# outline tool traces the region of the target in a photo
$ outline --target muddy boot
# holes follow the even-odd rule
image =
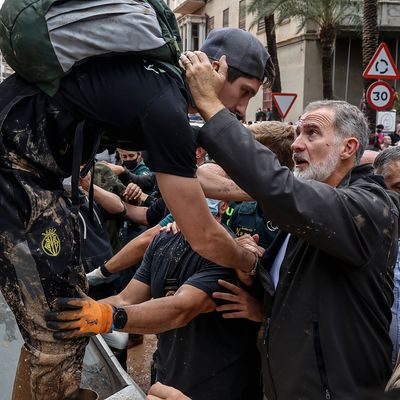
[[[24,344],[21,349],[20,355],[13,386],[12,400],[32,400],[31,389],[31,381],[30,366],[29,368],[31,355]]]

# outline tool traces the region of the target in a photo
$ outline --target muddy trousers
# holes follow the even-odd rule
[[[27,362],[30,373],[30,382],[15,382],[14,389],[18,390],[18,384],[30,385],[32,400],[50,400],[73,399],[77,394],[80,382],[82,363],[87,339],[55,340],[45,324],[44,313],[49,310],[53,310],[53,301],[58,297],[80,297],[79,288],[86,290],[86,280],[83,268],[79,260],[79,226],[76,219],[67,205],[65,192],[58,182],[51,183],[36,177],[32,174],[15,170],[0,169],[0,289],[14,315],[25,343],[25,356],[21,357]]]

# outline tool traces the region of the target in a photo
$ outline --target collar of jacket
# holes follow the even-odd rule
[[[135,168],[131,171],[129,172],[136,173],[137,170],[144,165],[144,161],[143,160],[138,163],[137,164]]]
[[[356,181],[361,178],[365,179],[382,187],[387,190],[384,180],[383,176],[374,174],[374,169],[372,164],[364,164],[355,167],[348,172],[348,173],[342,180],[337,187],[344,187],[350,185]]]
[[[388,189],[385,183],[382,175],[378,175],[374,173],[374,169],[372,164],[364,164],[359,166],[354,167],[344,178],[337,187],[343,187],[348,186],[354,182],[361,178],[365,181],[378,186],[382,188],[392,203],[392,212],[399,216],[400,211],[400,199],[399,194],[395,192]],[[400,224],[399,227],[400,230]]]

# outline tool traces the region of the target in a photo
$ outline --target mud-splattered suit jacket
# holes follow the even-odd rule
[[[370,166],[355,167],[336,188],[319,182],[299,180],[285,167],[281,167],[274,154],[252,138],[249,132],[226,110],[222,110],[203,126],[198,137],[199,142],[238,184],[263,206],[264,214],[283,231],[292,234],[281,266],[280,277],[271,308],[266,315],[267,323],[261,341],[265,393],[269,400],[320,399],[352,399],[361,398],[360,394],[371,389],[383,389],[391,373],[391,344],[388,333],[391,316],[393,268],[396,260],[397,250],[399,208],[397,198],[389,194],[380,178],[372,174]],[[274,260],[274,253],[264,258],[264,268],[269,268]]]

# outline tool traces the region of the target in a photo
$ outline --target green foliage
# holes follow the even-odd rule
[[[247,8],[247,13],[255,15],[255,16],[250,26],[250,30],[251,29],[255,26],[256,26],[259,20],[263,19],[269,15],[266,11],[267,10],[267,6],[269,2],[268,0],[251,0],[251,1]]]
[[[260,19],[273,13],[276,15],[276,24],[278,25],[288,18],[296,18],[298,22],[298,32],[307,26],[308,23],[315,23],[320,29],[329,26],[337,26],[343,24],[350,25],[359,23],[359,19],[360,2],[352,0],[251,0],[248,9],[248,13],[256,15],[252,26]]]

